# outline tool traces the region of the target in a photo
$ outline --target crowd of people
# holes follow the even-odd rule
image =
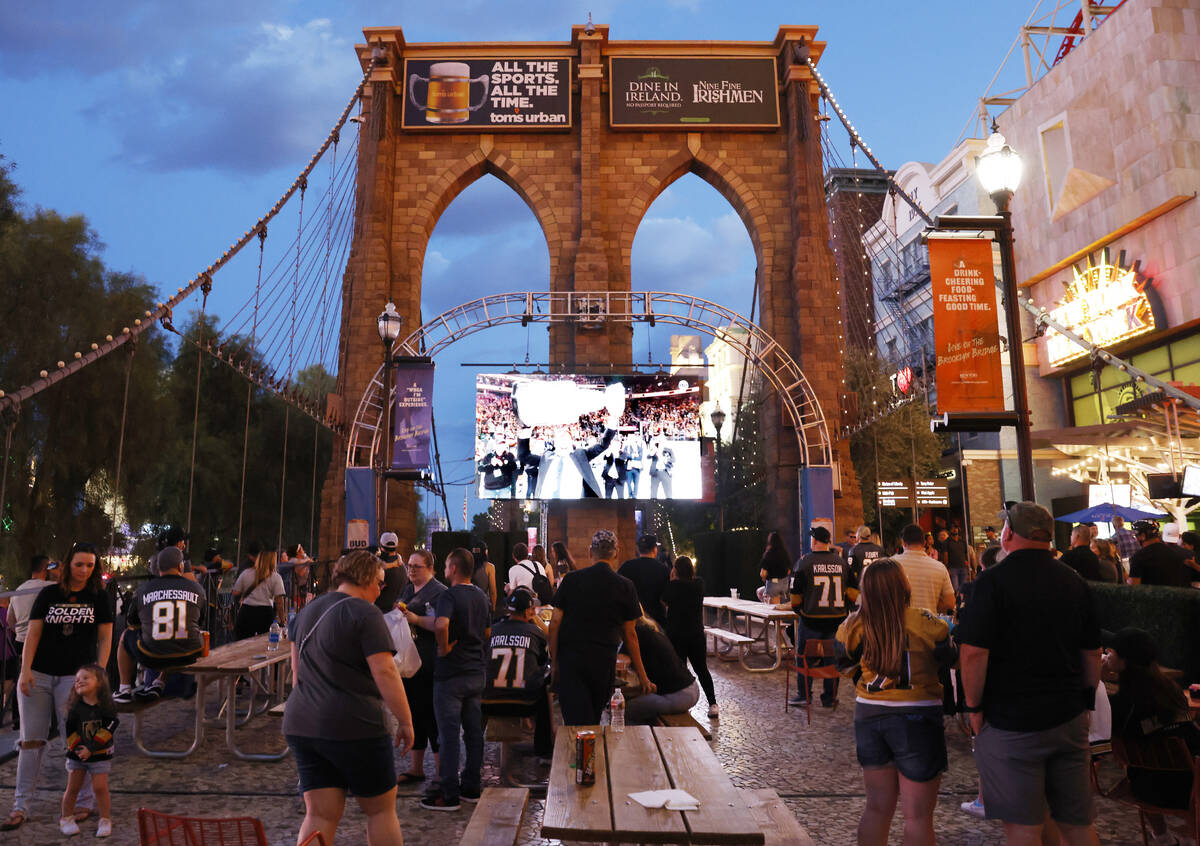
[[[778,587],[787,553],[779,536],[770,534],[761,567],[760,600],[789,602],[798,616],[796,652],[811,638],[836,641],[839,670],[854,682],[856,748],[867,794],[858,832],[859,844],[886,844],[897,802],[903,807],[905,844],[934,844],[933,814],[940,778],[948,763],[942,716],[947,713],[964,714],[971,731],[980,792],[962,810],[1003,822],[1009,844],[1095,844],[1091,741],[1112,739],[1139,746],[1176,742],[1200,754],[1200,732],[1191,718],[1185,692],[1157,665],[1158,645],[1144,630],[1100,631],[1087,582],[1188,586],[1192,581],[1194,536],[1177,547],[1164,543],[1156,523],[1140,520],[1127,530],[1118,518],[1111,540],[1098,540],[1091,525],[1075,526],[1066,552],[1053,550],[1055,520],[1045,508],[1032,502],[1007,503],[1000,532],[988,526],[986,546],[976,554],[953,527],[933,535],[913,523],[901,531],[899,551],[889,556],[868,526],[848,533],[845,542],[834,545],[827,527],[810,529],[811,552],[795,561],[786,595]],[[1128,776],[1133,797],[1162,808],[1188,808],[1192,775],[1130,766]],[[1168,830],[1163,815],[1147,814],[1155,845],[1192,843]],[[806,705],[814,693],[809,675],[800,673],[794,705]],[[819,698],[823,707],[836,706],[836,680],[828,679]]]

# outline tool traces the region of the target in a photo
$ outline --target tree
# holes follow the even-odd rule
[[[895,394],[887,371],[876,355],[859,350],[846,350],[847,386],[855,396],[864,421],[875,420],[854,433],[850,440],[851,457],[861,485],[864,518],[867,522],[893,532],[902,524],[911,521],[911,510],[889,511],[883,515],[887,526],[880,525],[877,509],[876,480],[881,479],[902,479],[927,478],[938,470],[945,445],[943,437],[931,432],[929,427],[930,411],[924,400],[924,390],[920,384],[914,384],[908,397]]]

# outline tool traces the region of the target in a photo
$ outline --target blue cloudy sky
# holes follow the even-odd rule
[[[913,159],[936,161],[952,146],[1033,6],[1033,0],[986,4],[939,0],[909,5],[882,2],[734,3],[705,0],[628,0],[497,2],[301,2],[294,0],[177,0],[170,3],[47,0],[34,4],[4,3],[0,14],[0,153],[13,163],[25,204],[85,215],[105,245],[102,256],[110,268],[138,273],[170,293],[214,260],[271,206],[320,144],[361,77],[352,47],[364,26],[402,25],[407,41],[568,40],[572,23],[608,23],[613,39],[772,40],[780,24],[816,24],[828,46],[819,67],[868,144],[889,168]],[[426,317],[483,293],[547,287],[548,263],[545,243],[527,207],[500,182],[487,177],[468,189],[449,207],[434,233],[424,269],[423,304]],[[649,210],[634,243],[633,272],[635,289],[688,290],[749,313],[754,263],[747,233],[724,200],[694,176],[672,185]],[[459,362],[518,359],[545,360],[545,330],[488,333],[456,346],[438,361],[437,410],[447,480],[468,476],[474,371]],[[247,264],[219,278],[208,308],[232,326],[254,280]],[[639,327],[634,359],[665,355],[669,329],[651,337]],[[451,514],[460,519],[463,487],[451,494]],[[48,363],[69,351],[46,350]]]

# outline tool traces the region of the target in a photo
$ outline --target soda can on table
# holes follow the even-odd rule
[[[576,783],[587,786],[595,784],[595,759],[596,733],[592,731],[577,731],[576,736]]]

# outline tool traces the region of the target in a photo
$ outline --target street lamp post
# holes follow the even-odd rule
[[[976,171],[982,187],[988,192],[996,206],[1000,224],[995,230],[1000,247],[1011,376],[1013,387],[1016,435],[1021,494],[1022,500],[1033,501],[1035,497],[1030,417],[1017,294],[1013,231],[1009,206],[1012,197],[1020,182],[1022,171],[1021,159],[1006,142],[994,123],[984,152],[976,159]]]
[[[718,402],[715,409],[710,415],[710,420],[716,433],[716,450],[717,466],[714,478],[716,485],[716,496],[718,507],[718,530],[724,532],[724,506],[721,488],[723,484],[721,462],[721,432],[727,415],[722,411]]]
[[[388,501],[388,472],[392,466],[393,444],[392,426],[393,422],[393,412],[391,400],[393,388],[391,375],[394,359],[392,348],[400,333],[403,323],[403,318],[396,310],[394,303],[388,302],[377,318],[377,328],[384,347],[384,364],[382,410],[384,421],[382,454],[379,460],[379,468],[381,487],[381,505],[377,530],[377,534],[382,534],[387,517]]]

